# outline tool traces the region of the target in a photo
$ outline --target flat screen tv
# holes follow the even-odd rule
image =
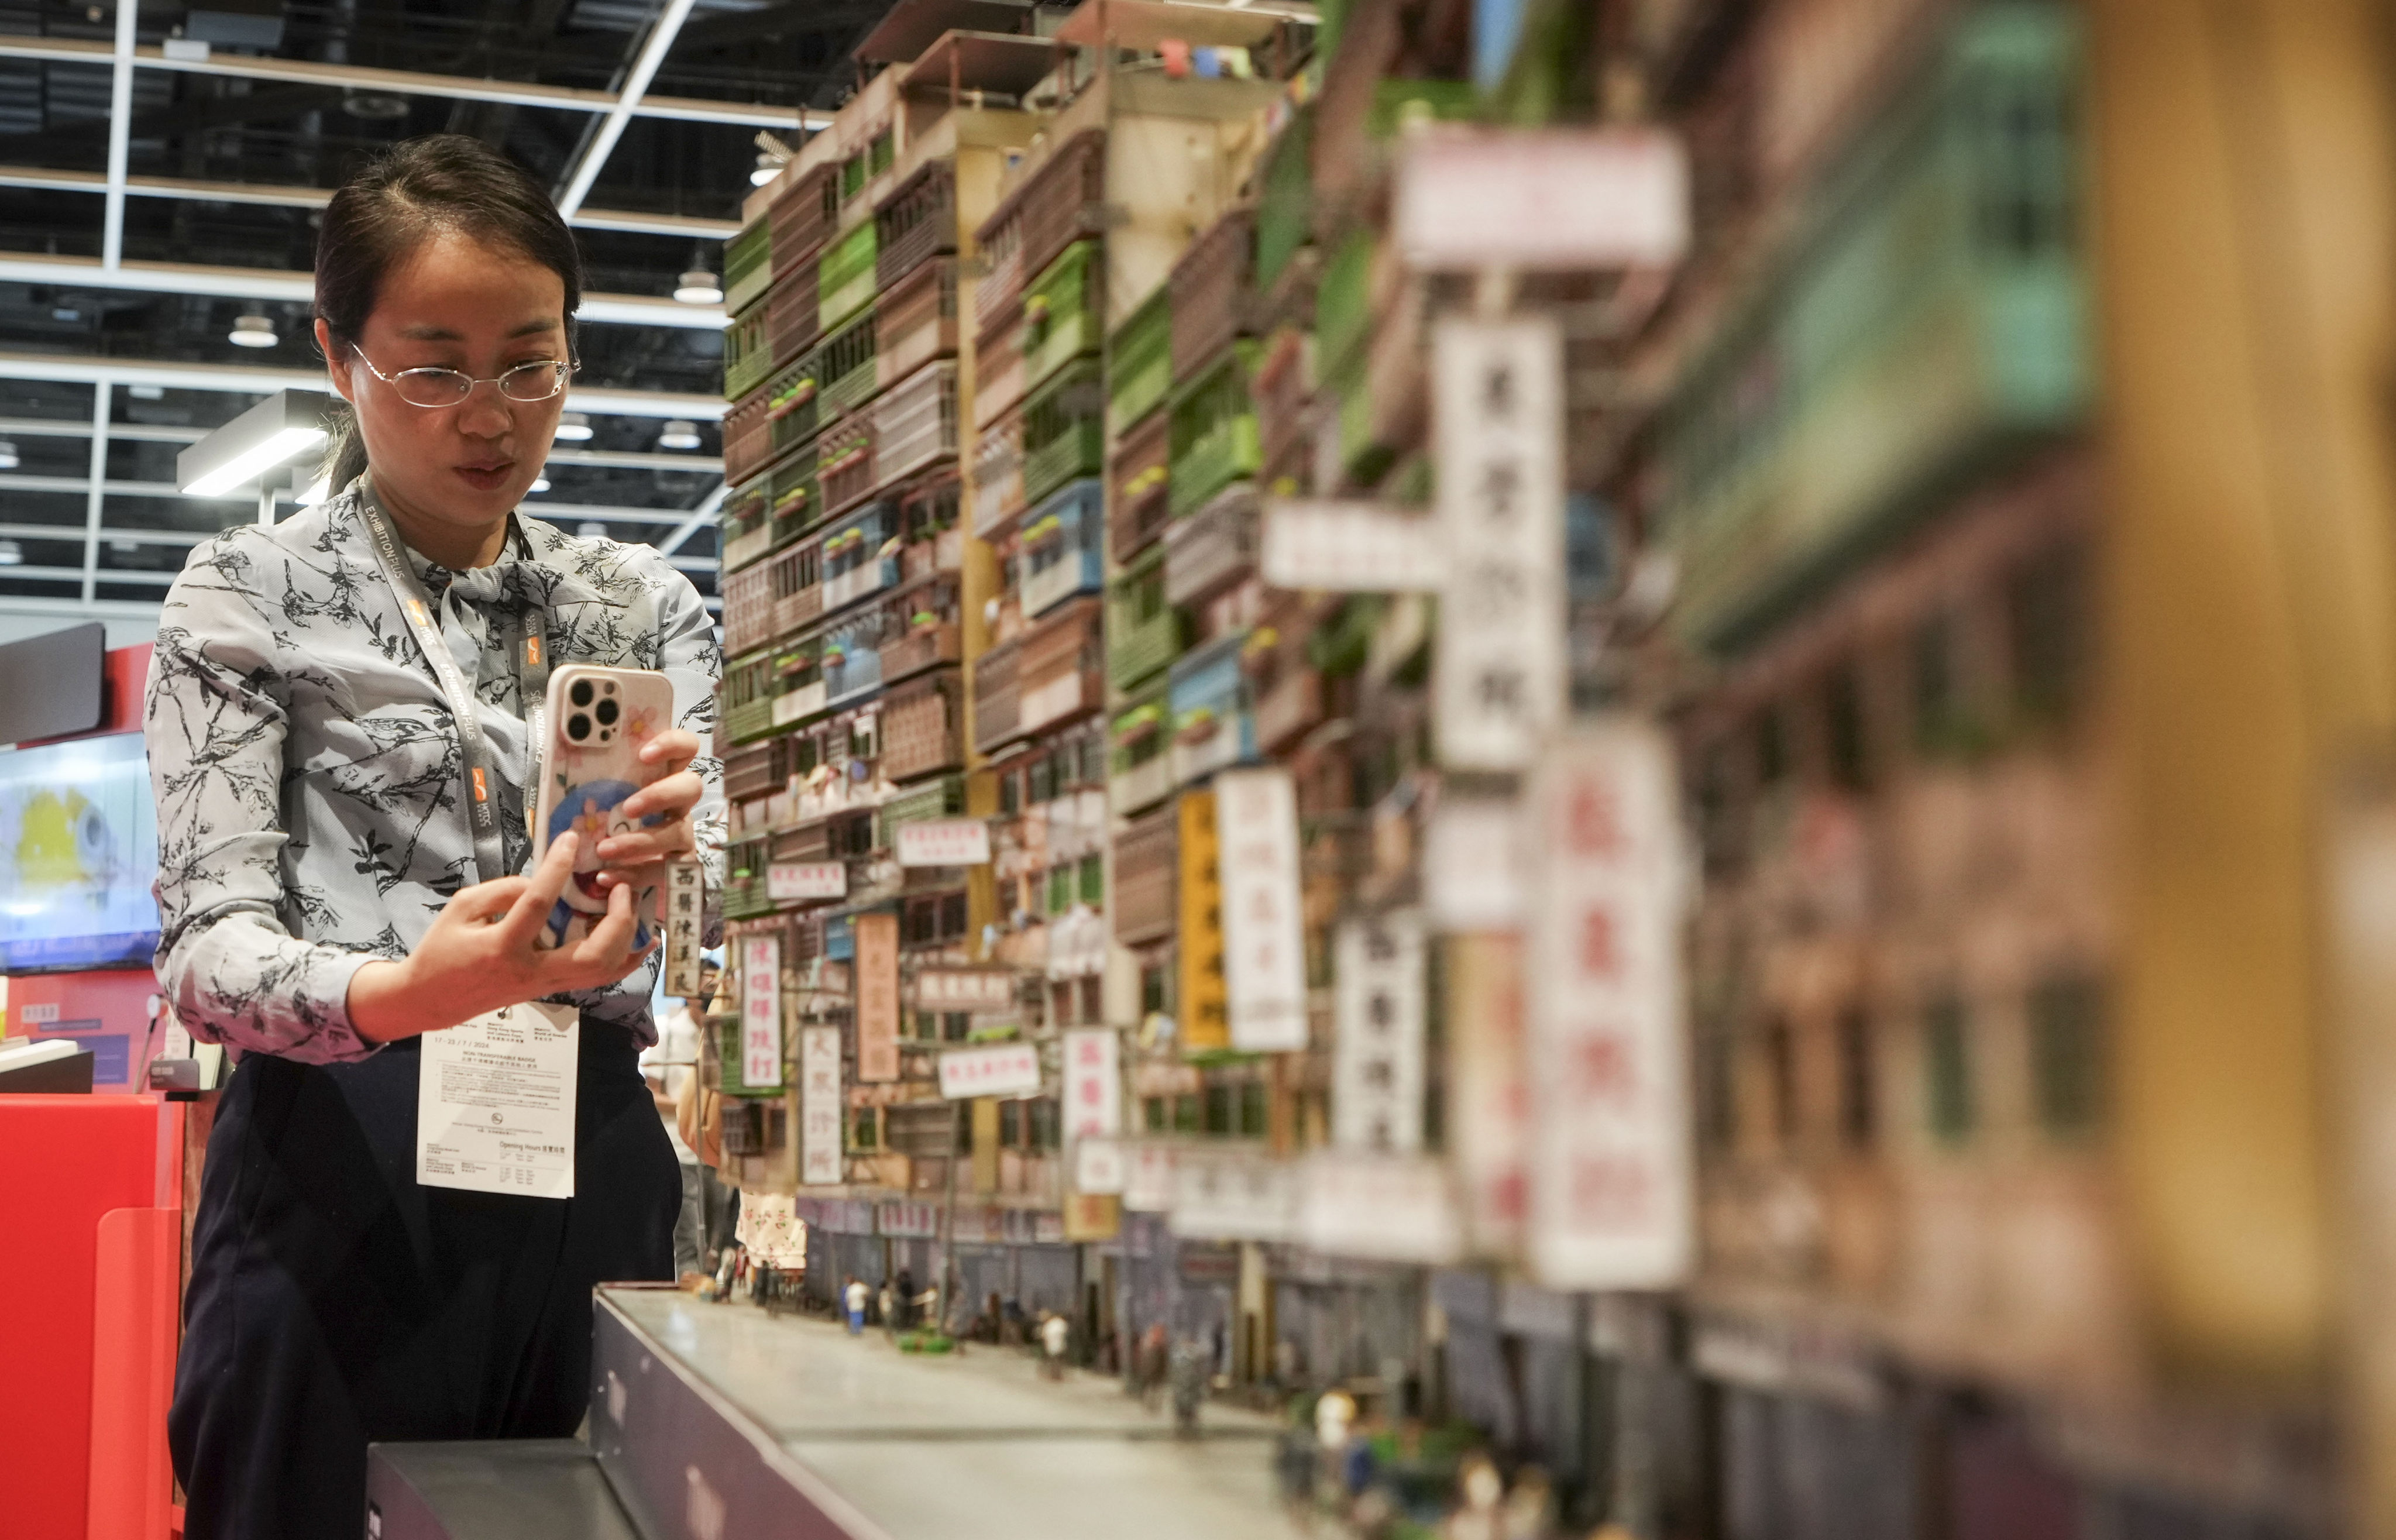
[[[157,862],[155,816],[141,736],[118,734],[0,752],[0,972],[20,973],[147,964],[158,939],[159,921],[153,888]]]

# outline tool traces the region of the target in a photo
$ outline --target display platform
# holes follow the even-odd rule
[[[859,1340],[829,1321],[712,1303],[663,1287],[599,1291],[590,1440],[635,1524],[655,1540],[950,1540],[967,1533],[980,1540],[1217,1540],[1229,1533],[1266,1540],[1300,1534],[1271,1490],[1271,1418],[1210,1405],[1198,1438],[1176,1438],[1169,1418],[1145,1410],[1112,1380],[1080,1374],[1045,1382],[1024,1354],[988,1348],[959,1358],[902,1354],[877,1332]]]
[[[371,1450],[368,1473],[367,1540],[640,1540],[586,1444],[577,1440],[475,1441],[377,1445]]]

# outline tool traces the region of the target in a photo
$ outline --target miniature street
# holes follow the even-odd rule
[[[876,1328],[852,1339],[842,1325],[818,1318],[707,1304],[680,1293],[610,1291],[623,1311],[894,1540],[970,1535],[979,1540],[1078,1540],[1137,1535],[1148,1540],[1234,1534],[1266,1540],[1303,1533],[1274,1496],[1271,1417],[1209,1402],[1197,1439],[1176,1438],[1169,1410],[1146,1411],[1118,1379],[1071,1370],[1060,1382],[1042,1378],[1036,1360],[1019,1350],[972,1347],[963,1355],[904,1354]]]

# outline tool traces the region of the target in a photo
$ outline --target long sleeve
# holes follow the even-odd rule
[[[144,726],[158,820],[160,938],[157,976],[180,1022],[198,1039],[312,1064],[364,1058],[374,1050],[356,1031],[346,1008],[350,979],[376,953],[313,943],[294,936],[285,923],[283,779],[289,700],[273,633],[243,581],[260,555],[240,531],[201,548],[167,594],[148,686]]]
[[[674,573],[660,602],[659,623],[663,640],[661,668],[673,684],[677,726],[697,736],[704,748],[693,765],[706,783],[706,793],[692,817],[695,843],[705,870],[706,910],[702,939],[710,948],[722,945],[721,894],[724,881],[726,820],[722,762],[713,752],[720,661],[712,618],[692,584]]]

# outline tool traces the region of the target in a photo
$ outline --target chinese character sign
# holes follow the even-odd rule
[[[1216,778],[1216,813],[1226,1000],[1231,1046],[1245,1052],[1302,1051],[1308,1044],[1307,986],[1299,887],[1299,853],[1294,790],[1287,772],[1276,768],[1227,771]]]
[[[801,1182],[811,1185],[838,1184],[843,1178],[843,1133],[842,1059],[840,1029],[832,1026],[809,1026],[800,1030],[801,1118]]]
[[[1531,994],[1528,1055],[1533,1116],[1528,1233],[1530,1263],[1542,1284],[1560,1289],[1657,1289],[1684,1282],[1694,1256],[1695,1217],[1679,936],[1685,883],[1671,750],[1653,725],[1625,718],[1572,732],[1543,754],[1531,781],[1532,814],[1539,832],[1529,936]]]
[[[1460,935],[1451,938],[1445,955],[1445,1026],[1448,1046],[1445,1081],[1445,1140],[1464,1205],[1469,1242],[1482,1255],[1512,1256],[1519,1247],[1526,1204],[1526,1153],[1529,1098],[1524,1055],[1523,942],[1518,935],[1503,932]]]
[[[847,867],[844,861],[819,862],[773,862],[767,869],[768,896],[776,902],[837,899],[846,896]]]
[[[1038,1048],[1030,1043],[1013,1043],[979,1048],[952,1050],[938,1056],[938,1070],[941,1096],[952,1100],[981,1096],[1015,1096],[1038,1093],[1042,1085]]]
[[[858,1035],[858,1079],[862,1082],[885,1082],[897,1080],[899,1070],[898,1030],[900,1015],[898,967],[898,915],[885,912],[860,915],[854,922],[856,1023]]]
[[[988,864],[992,858],[988,824],[979,819],[934,819],[900,824],[895,834],[898,860],[902,867],[960,867]]]
[[[741,944],[741,1008],[742,1040],[741,1079],[744,1085],[754,1088],[776,1088],[783,1083],[783,1053],[779,988],[779,937],[771,936],[743,937]]]
[[[1418,911],[1403,910],[1347,921],[1338,929],[1335,945],[1336,1002],[1332,1106],[1334,1143],[1345,1149],[1406,1152],[1420,1148],[1423,1137],[1425,1001],[1425,926]]]
[[[1121,1094],[1118,1060],[1119,1042],[1112,1028],[1085,1028],[1069,1029],[1062,1034],[1065,1132],[1070,1139],[1112,1135],[1121,1132]]]
[[[1017,1003],[1015,977],[1011,971],[923,968],[914,974],[915,1002],[921,1011],[945,1013],[1004,1012],[1013,1010]]]
[[[1526,767],[1542,737],[1563,716],[1566,689],[1562,364],[1562,334],[1551,317],[1443,320],[1434,328],[1432,369],[1438,517],[1444,532],[1447,564],[1434,661],[1433,712],[1440,757],[1449,767],[1510,772]]]
[[[700,957],[703,923],[703,868],[694,859],[669,863],[664,900],[666,944],[664,989],[668,994],[686,999],[698,997],[700,988]]]
[[[1190,1051],[1221,1050],[1231,1046],[1226,1016],[1223,937],[1218,869],[1215,792],[1208,790],[1184,793],[1178,803],[1179,1026],[1182,1046]]]

